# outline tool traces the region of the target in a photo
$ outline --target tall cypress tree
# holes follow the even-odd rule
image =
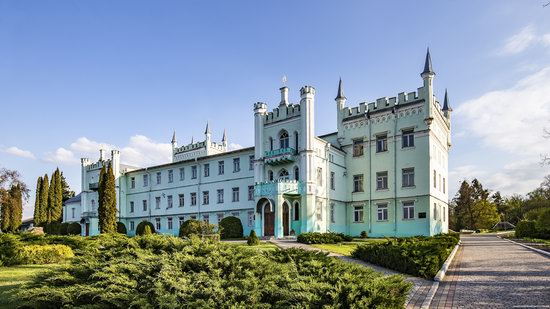
[[[55,171],[51,176],[48,193],[47,205],[46,210],[46,223],[48,224],[54,221],[52,219],[53,214],[53,210],[55,206],[55,195],[56,189],[55,191],[56,184],[56,180]]]
[[[4,189],[0,190],[0,194],[2,194],[2,198],[0,200],[0,229],[4,232],[8,232],[10,228],[11,224],[10,222],[11,218],[11,212],[9,191],[4,191]]]
[[[103,165],[100,171],[99,177],[98,192],[98,221],[100,232],[103,233],[103,226],[107,225],[106,224],[105,221],[106,219],[104,213],[104,205],[105,207],[104,200],[105,185],[106,183],[105,179],[106,173],[106,169],[105,165]]]
[[[50,218],[51,222],[60,222],[62,214],[62,202],[63,204],[62,198],[63,190],[62,192],[61,176],[58,167],[54,173],[53,172],[52,178],[53,186],[50,187],[50,189],[53,193],[52,204],[50,207]]]
[[[62,190],[62,201],[63,203],[67,200],[75,196],[75,192],[71,190],[63,174],[63,172],[61,172],[60,175]]]
[[[101,192],[99,214],[99,224],[101,233],[116,233],[116,202],[115,179],[113,172],[112,165],[110,164],[107,170],[103,174],[102,180],[100,186]]]
[[[35,205],[33,219],[34,217],[34,225],[38,227],[41,223],[40,219],[40,208],[41,204],[40,203],[40,199],[42,183],[42,177],[40,176],[37,181],[36,191],[35,200]]]
[[[22,222],[22,194],[21,189],[19,185],[14,185],[10,188],[9,197],[10,215],[9,230],[15,233],[20,226]]]
[[[39,217],[41,226],[48,222],[47,221],[48,202],[49,190],[49,178],[47,174],[45,174],[42,181],[42,184],[40,192],[40,204],[39,208],[40,212]]]

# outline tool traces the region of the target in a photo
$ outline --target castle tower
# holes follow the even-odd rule
[[[280,88],[281,96],[281,100],[279,104],[279,107],[284,106],[288,106],[289,104],[288,94],[289,92],[289,88],[285,86],[284,86]]]
[[[172,149],[172,162],[175,162],[175,153],[177,146],[177,142],[175,129],[174,131],[171,143]]]
[[[433,81],[435,74],[433,70],[429,48],[428,47],[427,51],[424,68],[423,73],[422,71],[421,76],[424,82],[423,87],[424,97],[426,101],[425,117],[428,124],[430,123],[433,118],[434,95],[433,86]]]
[[[336,96],[335,100],[337,104],[337,125],[338,137],[342,139],[344,132],[342,125],[343,119],[343,112],[345,105],[346,99],[347,99],[344,94],[342,80],[340,77],[339,83],[337,96]]]
[[[222,140],[222,144],[225,149],[226,150],[227,150],[227,146],[228,144],[227,139],[226,130],[224,129]]]
[[[305,218],[301,221],[302,225],[301,232],[312,232],[315,225],[315,220],[316,184],[315,147],[314,149],[315,135],[314,106],[315,88],[311,86],[303,86],[300,91],[301,100],[300,103],[302,113],[301,120],[301,142],[303,149],[300,154],[301,158],[300,179],[304,182],[305,192],[302,192],[302,205],[306,207],[301,207],[301,218]]]
[[[453,110],[452,109],[449,102],[448,97],[447,88],[445,91],[444,102],[442,110],[444,115],[446,118],[447,119],[449,128],[450,128],[451,124],[451,114]],[[451,145],[451,133],[449,129],[447,139],[447,143],[450,148]]]
[[[254,176],[255,182],[260,182],[264,181],[264,168],[262,159],[264,155],[264,120],[267,113],[267,105],[262,102],[258,102],[254,104],[254,146],[255,151]]]

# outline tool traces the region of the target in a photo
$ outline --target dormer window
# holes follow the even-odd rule
[[[289,136],[287,131],[283,130],[280,134],[279,136],[280,142],[280,148],[282,149],[289,148]]]

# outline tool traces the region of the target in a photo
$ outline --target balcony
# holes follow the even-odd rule
[[[295,161],[295,157],[296,151],[294,148],[284,148],[268,151],[265,152],[265,163],[271,165],[277,165],[289,163]]]
[[[89,183],[89,189],[95,191],[97,191],[99,187],[99,183],[97,182],[93,183]]]
[[[302,182],[293,180],[275,180],[277,181],[256,183],[254,189],[254,196],[257,197],[271,196],[287,194],[288,195],[298,195],[303,194],[304,190],[304,185]]]
[[[88,212],[83,212],[81,215],[82,218],[97,218],[98,216],[98,215],[97,211],[86,211]]]

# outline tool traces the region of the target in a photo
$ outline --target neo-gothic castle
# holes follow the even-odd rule
[[[97,202],[98,177],[101,166],[112,163],[116,179],[117,203],[119,220],[125,224],[130,235],[134,235],[137,224],[143,220],[151,221],[161,233],[177,234],[181,222],[192,218],[216,224],[227,215],[240,218],[246,235],[253,229],[258,235],[280,237],[314,231],[332,231],[355,235],[365,231],[371,236],[397,236],[430,235],[448,232],[448,154],[450,146],[451,111],[446,92],[442,106],[434,94],[433,81],[435,75],[428,50],[422,74],[423,84],[416,92],[399,93],[397,97],[381,98],[371,103],[364,102],[354,107],[347,107],[341,79],[335,100],[337,132],[315,137],[315,88],[306,85],[300,89],[300,103],[290,103],[288,87],[281,87],[281,102],[271,111],[266,103],[254,103],[255,138],[253,147],[229,151],[225,131],[221,142],[214,142],[207,124],[204,141],[178,146],[175,132],[172,141],[172,163],[144,168],[136,168],[121,164],[119,151],[113,150],[109,159],[101,149],[98,162],[82,159],[82,192],[64,205],[64,221],[76,221],[82,223],[84,236],[98,234]]]

